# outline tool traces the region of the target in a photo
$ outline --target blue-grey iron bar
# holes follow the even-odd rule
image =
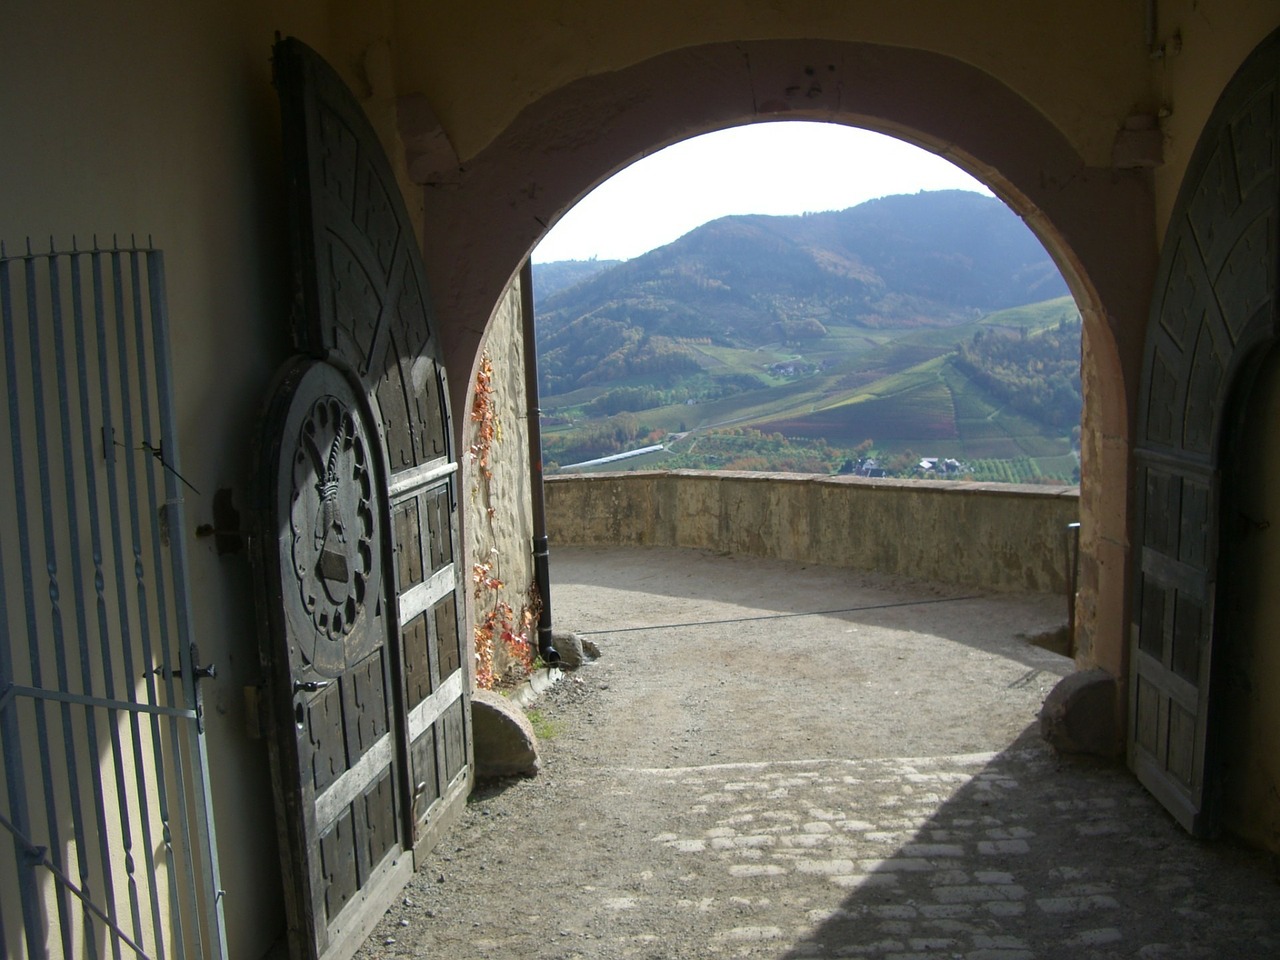
[[[129,261],[132,302],[133,341],[136,365],[135,375],[138,383],[138,419],[143,433],[136,446],[132,439],[126,440],[129,452],[149,443],[153,426],[146,347],[147,342],[142,273],[142,261],[136,256]],[[154,521],[150,526],[150,545],[156,586],[155,602],[159,623],[166,626],[171,622],[168,607],[168,587],[164,573],[166,555],[159,527]],[[179,955],[187,938],[185,919],[174,883],[170,888],[170,916],[175,919],[174,952]],[[159,653],[165,701],[174,703],[173,664],[169,646],[161,641]],[[173,842],[173,807],[169,806],[162,813],[162,834],[169,863],[174,869],[178,869]],[[144,472],[148,504],[157,505],[162,503],[151,460],[147,458]],[[179,778],[175,784],[179,827],[188,819],[180,814],[188,809],[183,780]],[[174,756],[180,755],[180,734],[171,726],[168,730],[170,750]],[[146,674],[149,696],[153,702],[157,699],[156,671],[148,670]],[[149,649],[145,656],[146,664],[154,663],[154,653]],[[131,455],[124,458],[131,464],[137,459]],[[194,890],[194,876],[187,878]]]
[[[195,710],[111,699],[62,691],[30,687],[10,683],[0,693],[0,709],[4,709],[14,697],[20,696],[118,711],[123,711],[192,720],[197,719]]]
[[[179,483],[186,484],[181,476],[172,385],[170,381],[171,367],[163,255],[158,250],[147,253],[151,298],[152,339],[156,356],[156,390],[160,417],[162,449],[168,451],[168,464],[164,472],[168,515],[177,534],[171,538],[171,559],[179,639],[179,648],[185,704],[198,710],[195,728],[187,727],[188,746],[199,758],[191,780],[197,810],[203,815],[184,819],[184,828],[195,827],[203,885],[192,888],[204,890],[212,909],[207,935],[218,957],[224,954],[226,941],[225,916],[216,851],[216,840],[202,718],[199,714],[198,676],[193,656],[194,649],[190,596],[187,589],[187,566],[183,491]],[[193,857],[187,857],[188,869],[194,869]]]
[[[0,740],[4,745],[3,751],[9,808],[19,828],[28,831],[29,816],[25,776],[17,716],[7,705],[0,705]],[[20,435],[17,431],[16,415],[17,391],[15,374],[12,295],[9,262],[0,259],[0,319],[3,329],[8,404],[15,462],[20,461]],[[24,933],[29,944],[40,942],[41,915],[35,892],[36,884],[33,865],[26,861],[21,847],[15,837],[15,860],[22,911]],[[10,644],[0,642],[0,682],[11,683],[14,675]],[[3,566],[3,552],[0,550],[0,618],[8,624],[7,580]],[[20,505],[25,498],[25,488],[15,487],[14,494]],[[30,595],[30,575],[24,573],[24,592]],[[26,610],[32,609],[32,603],[28,602]],[[23,556],[30,556],[23,547]],[[43,718],[41,709],[36,717]]]
[[[19,563],[6,570],[0,553],[0,616],[25,620],[30,667],[17,676],[10,633],[0,645],[0,733],[6,788],[0,823],[12,833],[27,957],[123,955],[123,946],[144,957],[199,955],[226,960],[226,937],[195,666],[180,477],[167,334],[162,253],[138,246],[101,250],[95,240],[92,251],[68,251],[8,258],[0,249],[0,305],[13,481],[7,507],[16,526]],[[39,750],[40,780],[27,776],[23,748]],[[9,609],[20,566],[23,608]],[[35,740],[22,728],[21,716],[34,719]],[[5,941],[5,904],[0,903],[0,944]],[[56,881],[46,890],[35,875],[44,871]],[[47,601],[37,598],[37,578],[47,583]],[[170,891],[167,915],[161,904],[161,884]],[[32,481],[41,487],[38,507],[29,494]],[[36,832],[48,843],[38,849],[29,838]],[[14,312],[25,306],[25,332]],[[133,862],[140,845],[146,869]],[[161,837],[151,834],[158,814]]]
[[[55,669],[58,684],[65,688],[66,680],[61,651],[65,645],[53,523],[53,511],[47,438],[48,434],[41,348],[41,324],[36,297],[38,282],[35,258],[25,260],[27,287],[29,352],[31,357],[32,405],[35,422],[35,446],[40,494],[44,553],[52,637],[56,654]],[[70,875],[67,865],[61,862],[64,847],[58,842],[57,811],[54,799],[51,755],[46,752],[41,762],[44,767],[46,803],[50,813],[49,827],[55,864],[62,873]],[[80,795],[76,764],[67,764],[72,834],[78,862],[82,860],[85,842],[78,799]],[[71,907],[65,890],[59,888],[59,919],[66,955],[71,955],[73,948]],[[74,741],[69,740],[70,708],[64,704],[60,711],[64,740],[64,756],[74,755]],[[34,629],[34,613],[32,627],[33,684],[43,686],[35,671],[41,655]],[[33,553],[24,555],[34,558]]]
[[[48,259],[49,285],[52,325],[51,338],[54,351],[65,504],[71,545],[81,544],[78,480],[74,452],[74,427],[72,419],[69,377],[71,370],[67,349],[64,303],[65,291],[61,275],[62,256],[51,255]],[[111,861],[101,775],[89,775],[88,779],[93,798],[92,809],[86,812],[83,794],[74,786],[81,832],[92,824],[92,833],[97,840],[102,896],[112,923],[116,923],[114,892],[109,869],[104,869]],[[74,548],[67,553],[64,582],[70,580],[73,603],[72,637],[77,641],[82,689],[92,690],[88,632],[90,628],[86,602],[84,572],[81,568],[82,553]],[[78,747],[82,740],[74,728],[76,716],[70,711],[70,704],[64,704],[64,737],[71,760],[69,771],[73,784],[78,784],[80,765],[77,759]],[[56,649],[60,690],[70,690],[73,651],[65,644],[66,635]],[[79,850],[81,887],[87,898],[93,898],[92,865],[88,848],[90,838],[85,836],[85,847]],[[85,726],[85,740],[91,745],[98,744],[96,716],[91,709],[79,714]],[[98,956],[96,944],[91,937],[84,937],[85,949],[91,959]],[[112,938],[114,960],[120,960],[118,940]]]
[[[15,842],[24,848],[27,859],[47,868],[64,887],[81,900],[86,910],[97,916],[117,935],[117,942],[122,941],[132,948],[143,960],[150,960],[144,949],[140,946],[113,922],[110,917],[99,908],[85,892],[80,889],[48,859],[46,850],[36,844],[18,830],[7,818],[0,814],[0,826],[7,830],[15,838]]]
[[[114,323],[116,332],[117,364],[122,411],[122,429],[126,450],[134,450],[134,430],[135,412],[129,366],[128,336],[130,315],[125,303],[124,254],[113,250],[111,257],[113,292]],[[144,548],[140,522],[139,485],[135,458],[127,455],[124,459],[128,494],[128,509],[135,589],[138,611],[150,610],[144,562]],[[139,636],[142,663],[154,663],[150,619],[144,615],[139,617]],[[168,787],[162,775],[156,778],[157,807],[162,825],[167,825],[169,818]],[[162,757],[162,735],[158,718],[152,715],[150,725],[152,756]],[[137,274],[136,257],[130,256],[130,286],[135,304],[140,294],[140,281]],[[148,669],[145,678],[148,703],[158,702],[153,673]],[[164,925],[156,922],[157,955],[165,957]],[[155,871],[154,844],[147,842],[148,869]],[[170,915],[178,909],[177,892],[170,886]],[[129,653],[129,676],[138,676]],[[157,901],[153,907],[156,917],[161,914]],[[154,885],[152,889],[153,901],[158,900]],[[114,457],[114,445],[109,455]]]
[[[91,257],[95,330],[98,364],[97,378],[100,397],[100,414],[107,484],[109,530],[120,635],[120,648],[124,677],[129,678],[136,676],[128,611],[127,576],[123,556],[123,534],[119,506],[119,495],[113,445],[109,445],[113,432],[109,361],[109,345],[106,329],[106,302],[101,253],[96,247]],[[155,875],[155,868],[151,845],[148,841],[151,833],[147,778],[140,763],[135,763],[134,776],[143,841],[142,846],[146,879]],[[142,923],[132,854],[126,846],[126,855],[135,933],[141,934]],[[159,945],[163,945],[160,905],[155,885],[148,880],[144,884],[148,894],[152,925]],[[128,719],[132,754],[136,759],[142,756],[141,726],[139,716],[131,712]],[[117,768],[117,791],[123,795],[125,789],[122,766]],[[119,695],[112,686],[108,691],[113,698]],[[126,684],[125,695],[131,693]]]
[[[115,697],[112,632],[109,623],[94,432],[90,398],[89,362],[84,290],[82,284],[82,255],[75,254],[68,258],[78,394],[81,450],[80,463],[84,476],[93,571],[94,617],[97,626],[96,645],[101,652],[102,683],[107,699]],[[118,824],[128,880],[129,913],[135,935],[141,927],[136,885],[133,881],[133,836],[128,795],[125,786],[125,765],[119,725],[109,713],[106,724],[111,750]],[[93,679],[89,649],[89,624],[82,624],[82,681],[86,692],[93,692]],[[109,918],[118,926],[122,923],[115,898],[112,871],[108,868],[103,871]],[[102,844],[106,846],[108,833],[108,811],[100,785],[95,794]],[[95,710],[86,711],[90,743],[98,742]],[[119,944],[113,941],[113,953],[119,956]],[[109,850],[102,863],[110,865]]]

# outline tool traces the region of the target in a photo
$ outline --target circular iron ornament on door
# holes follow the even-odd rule
[[[334,396],[318,397],[302,421],[294,455],[291,518],[294,563],[303,605],[310,614],[319,636],[339,642],[349,634],[364,603],[368,575],[372,565],[373,514],[367,449],[357,425],[357,415]]]
[[[281,432],[277,472],[277,512],[282,590],[294,672],[311,670],[324,677],[336,677],[376,646],[380,636],[372,620],[381,588],[381,548],[373,450],[359,399],[342,373],[328,364],[316,363],[304,367],[293,386]]]

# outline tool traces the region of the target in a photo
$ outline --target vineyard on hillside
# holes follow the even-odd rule
[[[733,217],[704,226],[668,246],[621,264],[542,264],[549,281],[537,318],[544,460],[548,469],[733,469],[959,478],[1029,483],[1072,482],[1078,475],[1080,317],[1070,297],[1027,302],[1063,289],[1052,263],[1017,218],[991,198],[925,194],[807,218]]]

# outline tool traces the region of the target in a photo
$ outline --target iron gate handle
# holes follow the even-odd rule
[[[293,680],[293,690],[295,694],[301,692],[315,692],[325,688],[332,684],[333,680],[327,680],[319,681],[313,680],[303,681]]]
[[[216,664],[200,665],[194,663],[194,650],[193,652],[193,675],[197,682],[204,679],[217,679]],[[181,668],[176,668],[171,671],[171,676],[175,678],[181,678],[183,675]]]
[[[197,684],[201,679],[217,679],[217,669],[215,664],[199,665],[198,647],[194,643],[191,648],[192,672]],[[153,675],[157,675],[165,679],[181,679],[184,675],[181,667],[168,668],[163,665],[159,665],[148,672]]]
[[[205,731],[202,688],[200,681],[204,679],[216,679],[217,673],[215,664],[201,665],[197,645],[193,642],[190,647],[190,659],[192,670],[197,732],[202,735]],[[182,672],[180,668],[172,670],[172,677],[182,678]]]

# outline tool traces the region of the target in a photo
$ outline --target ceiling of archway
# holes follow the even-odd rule
[[[638,17],[633,6],[597,0],[555,0],[467,5],[414,1],[397,4],[394,38],[399,90],[424,92],[463,162],[492,142],[525,107],[576,79],[613,72],[669,52],[706,44],[816,38],[911,48],[938,53],[978,68],[1012,89],[1048,117],[1092,165],[1107,161],[1117,123],[1148,96],[1150,73],[1139,5],[1093,0],[1072,4],[931,3],[926,17],[915,4],[820,2],[805,0],[729,3],[718,0],[649,0]],[[858,82],[857,64],[840,64],[840,83]]]

